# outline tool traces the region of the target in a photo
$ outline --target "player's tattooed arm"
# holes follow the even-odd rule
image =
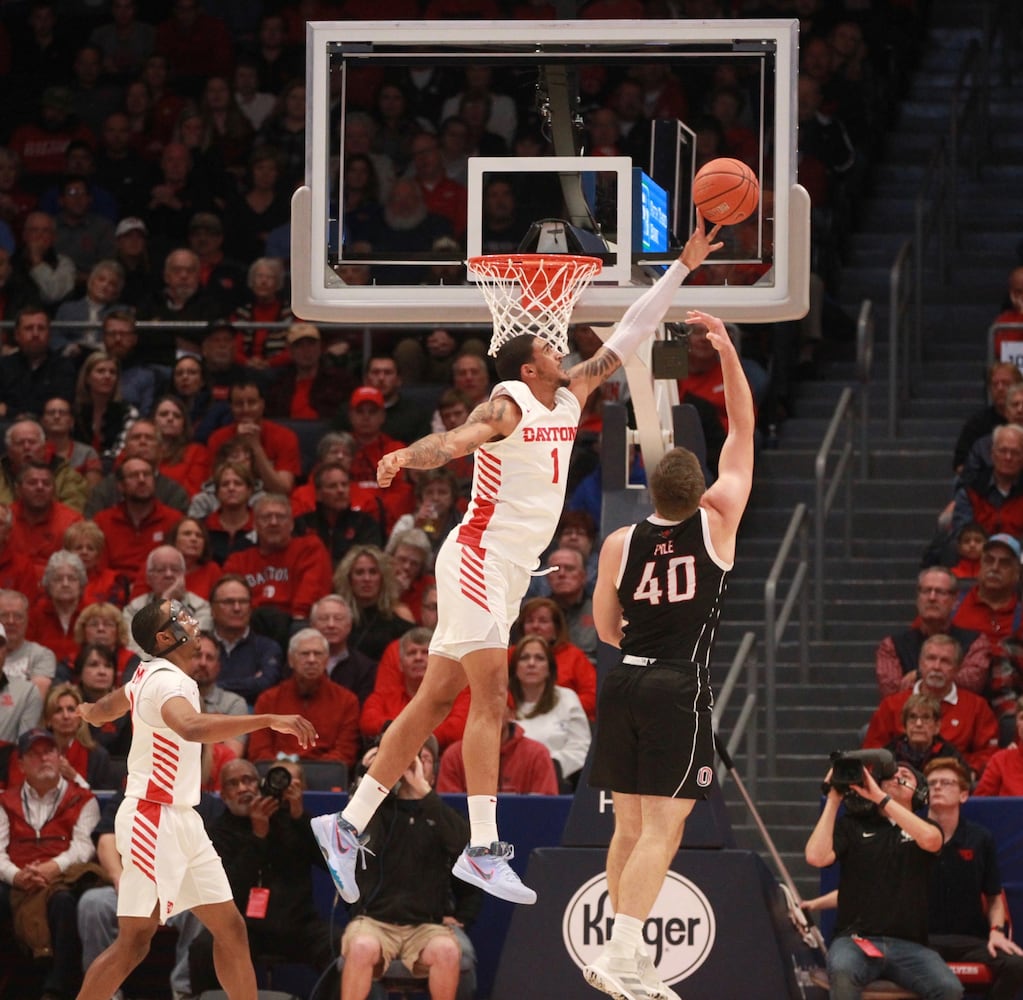
[[[377,479],[380,486],[388,487],[401,468],[429,469],[439,467],[456,458],[471,454],[488,441],[508,434],[513,430],[522,414],[513,400],[505,396],[499,396],[495,399],[483,402],[474,409],[464,424],[452,430],[427,436],[407,447],[385,455],[377,465]]]
[[[570,368],[567,373],[572,380],[582,379],[589,383],[593,381],[602,382],[609,378],[622,364],[621,359],[613,352],[602,345],[591,358],[580,362]]]

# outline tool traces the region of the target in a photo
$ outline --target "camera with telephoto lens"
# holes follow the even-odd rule
[[[870,749],[847,752],[834,751],[830,756],[832,767],[830,786],[843,795],[848,794],[853,785],[863,785],[865,768],[869,768],[876,782],[892,778],[898,769],[893,753],[884,749]]]
[[[261,796],[274,798],[280,801],[292,781],[292,775],[288,768],[278,764],[270,767],[267,771],[260,784],[259,789]]]

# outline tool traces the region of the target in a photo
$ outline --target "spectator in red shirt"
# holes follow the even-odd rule
[[[523,729],[514,720],[514,707],[508,706],[500,751],[498,790],[500,794],[534,794],[557,795],[559,791],[556,771],[550,753],[544,744],[525,736]],[[463,752],[463,744],[460,739],[443,752],[437,784],[438,793],[466,793],[466,785]]]
[[[308,420],[328,420],[336,414],[351,390],[352,379],[347,369],[334,363],[337,355],[324,350],[320,330],[312,323],[298,322],[289,327],[286,337],[288,352],[284,357],[287,361],[279,367],[277,380],[267,393],[267,410],[273,416],[285,419]]]
[[[185,517],[175,525],[168,535],[167,541],[181,553],[185,562],[185,584],[188,591],[208,601],[213,586],[223,575],[222,569],[212,558],[210,538],[202,521],[192,517]]]
[[[291,620],[302,621],[307,620],[312,603],[332,590],[330,557],[322,541],[316,535],[294,536],[294,522],[288,497],[268,492],[254,503],[253,512],[257,543],[253,547],[232,553],[224,564],[224,573],[236,573],[244,577],[252,590],[252,604],[257,609],[274,609]]]
[[[264,419],[266,405],[262,390],[257,381],[244,377],[230,388],[229,401],[234,422],[213,432],[208,440],[208,451],[215,456],[220,447],[232,438],[239,438],[251,446],[254,453],[254,473],[268,492],[290,494],[301,471],[301,462],[298,438],[290,429]]]
[[[190,418],[185,403],[173,395],[166,395],[159,399],[153,412],[153,418],[158,431],[160,446],[159,470],[161,475],[173,480],[183,487],[190,498],[201,490],[210,473],[210,453],[204,445],[194,441]]]
[[[131,582],[127,575],[118,573],[108,567],[106,557],[106,539],[101,529],[91,520],[76,522],[68,527],[63,538],[63,547],[79,556],[86,570],[88,580],[83,598],[83,604],[109,603],[121,609],[128,601]]]
[[[62,549],[50,555],[42,580],[43,594],[31,608],[27,633],[29,639],[51,649],[59,663],[71,663],[79,647],[73,634],[77,618],[84,606],[82,600],[87,580],[86,570],[77,555]]]
[[[946,635],[935,635],[927,639],[922,646],[918,671],[920,678],[912,688],[898,692],[883,699],[871,719],[864,742],[864,748],[884,747],[903,734],[902,709],[911,694],[925,693],[934,698],[942,707],[940,735],[957,748],[967,761],[975,776],[979,775],[998,747],[998,724],[990,708],[983,698],[956,685],[955,677],[961,663],[962,651],[957,641]]]
[[[689,394],[700,397],[713,405],[717,416],[723,428],[727,432],[728,422],[724,399],[724,388],[719,356],[707,337],[707,328],[699,324],[690,324],[685,327],[687,332],[688,377],[678,380],[678,392],[680,400]]]
[[[991,644],[988,697],[997,716],[1006,718],[1006,729],[1011,731],[1016,699],[1023,691],[1023,609],[1019,598],[1021,545],[1013,536],[1000,533],[991,536],[982,548],[979,577],[976,584],[968,590],[952,618],[953,623],[961,628],[977,630],[987,636]]]
[[[56,500],[54,474],[48,463],[30,461],[22,466],[17,475],[15,493],[16,499],[11,508],[13,520],[10,544],[31,558],[38,574],[41,576],[51,555],[62,547],[65,532],[70,525],[83,519],[79,512]]]
[[[249,735],[248,757],[253,761],[272,760],[280,753],[300,755],[301,759],[342,761],[350,769],[354,766],[359,748],[358,699],[351,691],[331,681],[326,675],[328,656],[328,642],[316,629],[306,628],[295,633],[288,644],[288,659],[293,676],[261,693],[255,703],[255,713],[285,711],[288,705],[314,724],[317,734],[315,743],[303,749],[296,737],[267,730]]]
[[[558,604],[550,598],[537,597],[526,600],[522,605],[516,628],[516,634],[534,634],[542,636],[552,646],[557,668],[557,681],[560,686],[569,688],[575,691],[589,719],[594,720],[596,709],[596,669],[581,648],[571,642],[566,617]]]
[[[134,672],[141,659],[128,647],[129,632],[120,609],[111,603],[101,602],[87,604],[83,599],[83,608],[75,624],[76,660],[84,646],[100,646],[110,651],[114,667],[113,686],[122,686]]]
[[[467,221],[467,192],[464,186],[448,177],[437,137],[429,132],[420,132],[411,141],[412,175],[418,182],[428,211],[446,218],[450,223],[452,234],[460,239],[465,233]]]
[[[181,92],[196,98],[207,77],[232,73],[234,57],[232,41],[226,23],[220,18],[202,12],[199,0],[175,0],[171,16],[157,26],[154,51],[165,58],[168,65],[174,68],[176,88]]]
[[[382,431],[386,418],[385,401],[380,389],[369,386],[360,386],[353,391],[348,401],[349,417],[356,448],[352,464],[352,477],[361,480],[375,479],[377,464],[384,454],[405,447],[405,443],[389,436]]]
[[[385,724],[395,719],[418,691],[426,671],[432,630],[418,626],[405,633],[398,641],[399,661],[402,683],[400,687],[388,684],[376,686],[363,705],[360,720],[360,728],[363,736],[368,742],[381,734]],[[433,732],[442,749],[462,738],[468,714],[470,696],[467,687],[457,697],[449,713]]]
[[[157,500],[155,494],[156,467],[144,458],[127,458],[116,470],[117,487],[121,496],[121,502],[95,514],[95,521],[107,538],[110,567],[116,572],[125,573],[133,577],[152,549],[163,542],[172,528],[181,518],[181,513]]]
[[[9,505],[0,503],[0,589],[18,591],[32,598],[37,593],[40,576],[31,558],[12,546],[10,539],[13,528],[13,512]]]
[[[1023,697],[1019,697],[1016,704],[1015,723],[1016,730],[1014,742],[1008,747],[1000,750],[993,755],[974,791],[975,796],[1023,796]]]
[[[354,390],[348,402],[349,419],[356,448],[351,464],[350,473],[352,481],[367,486],[376,483],[376,466],[386,453],[405,447],[404,443],[388,436],[382,430],[386,417],[384,396],[378,389],[363,385]],[[385,531],[388,535],[399,517],[412,512],[414,504],[414,492],[408,479],[402,470],[387,489],[379,492],[386,516]]]

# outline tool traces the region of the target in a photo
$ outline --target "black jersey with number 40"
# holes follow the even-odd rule
[[[620,647],[623,654],[669,660],[687,660],[708,666],[716,633],[728,572],[732,567],[714,554],[706,512],[701,508],[684,522],[668,522],[652,517],[633,526],[626,539],[616,588],[626,622]]]

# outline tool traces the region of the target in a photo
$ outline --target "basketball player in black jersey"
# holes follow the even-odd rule
[[[709,667],[727,575],[734,561],[737,530],[751,490],[755,415],[751,392],[734,346],[720,318],[690,310],[687,322],[707,327],[708,339],[720,354],[729,431],[720,458],[718,479],[707,489],[697,457],[682,447],[667,453],[650,476],[649,487],[655,511],[647,520],[612,532],[602,547],[592,608],[599,638],[621,649],[621,659],[604,680],[598,703],[596,745],[589,783],[612,790],[616,825],[607,858],[608,891],[615,916],[610,943],[597,960],[583,970],[588,983],[621,1000],[674,1000],[678,996],[661,982],[643,944],[642,929],[680,844],[686,820],[698,798],[706,797],[713,773],[712,698]]]

